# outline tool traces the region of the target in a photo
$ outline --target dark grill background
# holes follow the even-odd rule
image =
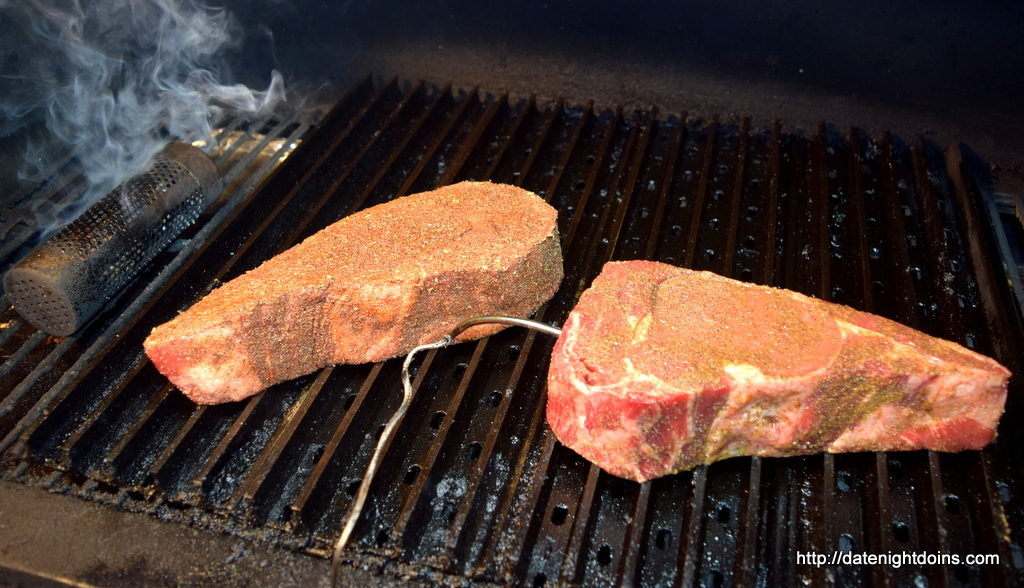
[[[209,291],[348,213],[399,196],[466,179],[491,179],[532,189],[558,208],[567,276],[560,291],[536,316],[557,326],[607,259],[653,259],[791,289],[877,313],[992,355],[1019,373],[1020,321],[999,269],[989,258],[991,234],[979,206],[986,170],[957,146],[946,153],[932,144],[823,125],[807,134],[741,120],[696,120],[658,112],[611,110],[369,80],[352,89],[267,181],[196,232],[180,267],[160,273],[162,259],[78,336],[56,341],[30,329],[8,308],[3,315],[0,422],[3,474],[8,478],[326,556],[341,527],[383,423],[399,403],[399,362],[327,368],[236,404],[197,408],[156,372],[141,351],[145,334]],[[511,328],[488,339],[426,354],[416,374],[417,397],[374,483],[348,556],[405,562],[431,579],[467,577],[500,582],[604,585],[615,581],[663,585],[820,582],[936,585],[1024,581],[1020,459],[1020,389],[1015,378],[997,442],[983,452],[822,455],[785,459],[737,458],[640,485],[609,476],[557,443],[544,422],[544,381],[552,339]],[[999,553],[999,566],[865,566],[830,569],[796,565],[797,550],[829,553],[835,548],[863,552]]]

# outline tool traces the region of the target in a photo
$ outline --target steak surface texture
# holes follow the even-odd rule
[[[1004,409],[1009,371],[993,360],[954,343],[925,334],[878,316],[785,290],[744,283],[707,272],[688,270],[652,261],[608,262],[572,311],[553,350],[548,379],[547,419],[559,441],[612,474],[640,482],[733,456],[787,456],[811,453],[929,449],[948,452],[982,448],[994,438],[996,425]]]
[[[213,291],[171,321],[155,328],[144,342],[145,351],[160,372],[197,403],[211,404],[240,400],[273,385],[332,364],[373,362],[408,353],[416,345],[440,339],[461,320],[480,315],[528,316],[553,295],[562,279],[562,262],[555,210],[536,195],[520,188],[486,182],[465,182],[405,197],[348,216]],[[486,326],[467,330],[459,340],[469,340],[495,332],[502,327]]]

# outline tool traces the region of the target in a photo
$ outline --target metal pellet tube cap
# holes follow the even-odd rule
[[[129,281],[137,272],[198,218],[205,208],[215,200],[221,191],[222,183],[213,161],[199,149],[183,143],[173,143],[162,151],[148,171],[123,183],[87,209],[82,215],[48,239],[7,272],[3,281],[6,295],[18,313],[33,326],[52,335],[62,336],[74,333]]]

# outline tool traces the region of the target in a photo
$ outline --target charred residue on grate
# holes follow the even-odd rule
[[[351,90],[268,179],[193,250],[194,257],[155,288],[137,284],[78,338],[50,340],[19,324],[9,309],[1,320],[15,323],[2,333],[4,397],[0,400],[0,434],[23,441],[24,458],[67,473],[49,482],[87,497],[324,554],[336,538],[382,425],[399,401],[398,362],[327,368],[236,404],[197,408],[167,383],[141,355],[140,341],[151,329],[210,290],[344,215],[391,198],[466,179],[488,179],[520,185],[541,195],[558,209],[566,275],[559,293],[537,313],[539,320],[558,325],[607,259],[653,259],[790,289],[872,311],[997,356],[1014,369],[1021,335],[987,252],[977,167],[957,146],[945,153],[932,144],[822,125],[805,133],[746,120],[703,120],[648,111],[609,110],[370,79]],[[420,391],[377,476],[348,554],[357,560],[362,553],[411,564],[428,573],[523,584],[701,584],[831,582],[846,584],[988,582],[1021,578],[1019,471],[1013,458],[1020,415],[1016,381],[999,440],[984,452],[949,455],[928,452],[807,456],[787,459],[736,458],[642,484],[615,479],[558,444],[544,422],[544,387],[551,339],[511,328],[490,338],[424,354],[413,382]],[[796,551],[1000,553],[1000,567],[932,566],[815,568],[796,564]],[[230,181],[245,188],[248,175],[239,171]]]

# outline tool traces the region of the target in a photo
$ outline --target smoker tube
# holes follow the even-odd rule
[[[4,287],[8,298],[20,315],[35,327],[49,334],[62,336],[74,333],[115,294],[147,263],[199,217],[203,210],[217,198],[222,186],[215,164],[199,149],[183,143],[173,143],[163,150],[148,171],[123,183],[89,208],[78,218],[55,234],[8,271],[4,278]]]

